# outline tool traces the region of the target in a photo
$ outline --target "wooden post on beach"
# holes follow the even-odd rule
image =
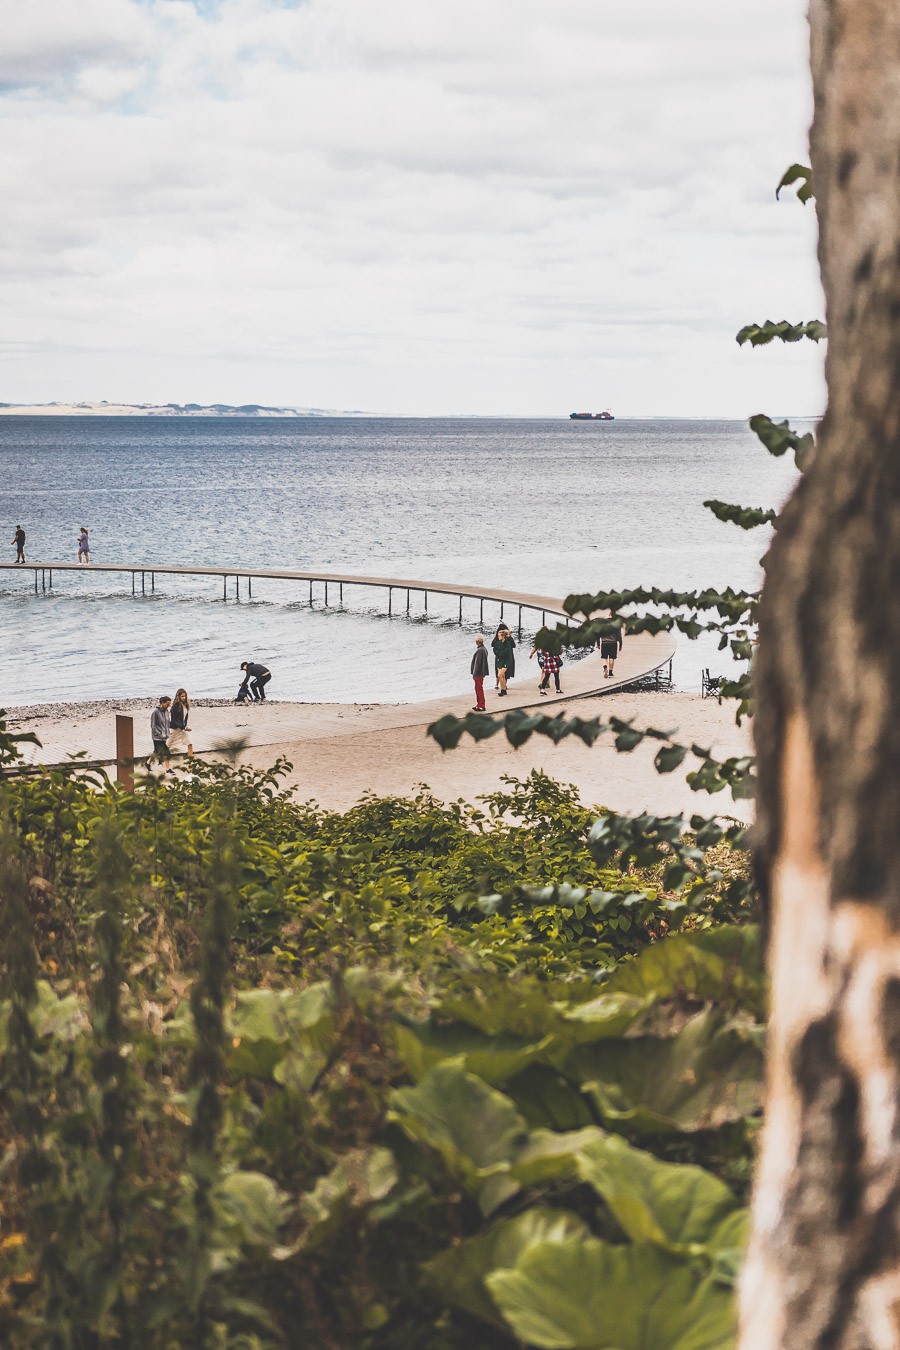
[[[117,765],[116,778],[123,791],[130,792],[134,791],[133,774],[134,746],[134,736],[133,717],[116,714],[116,755]]]

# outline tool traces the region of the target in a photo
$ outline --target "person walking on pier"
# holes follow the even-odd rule
[[[271,674],[265,666],[257,663],[243,662],[241,668],[245,673],[245,682],[249,682],[249,690],[251,698],[257,701],[262,701],[266,700],[265,687],[271,678]]]
[[[507,652],[506,681],[515,678],[515,657],[514,652],[516,644],[505,622],[500,622],[495,638],[492,643],[492,648],[496,651],[496,643],[499,639],[507,644]],[[495,689],[500,689],[501,685],[499,674],[498,662],[495,655]],[[506,682],[501,686],[506,689]]]
[[[158,707],[153,710],[150,720],[150,728],[154,751],[148,762],[148,769],[152,767],[154,755],[158,762],[163,762],[167,773],[171,771],[171,763],[168,742],[171,726],[169,710],[171,699],[167,696],[161,696],[159,702]]]
[[[85,564],[89,564],[89,545],[88,530],[83,525],[80,530],[78,541],[78,564],[82,563],[82,559]]]
[[[17,525],[12,543],[16,546],[16,562],[17,564],[26,562],[24,550],[26,539],[26,533],[21,525]]]
[[[618,627],[613,634],[602,637],[599,644],[601,656],[604,662],[604,678],[613,677],[615,659],[623,646],[624,634],[624,625],[620,622]]]
[[[473,710],[480,711],[486,711],[484,691],[484,680],[489,672],[489,663],[487,653],[485,649],[483,636],[479,635],[476,638],[476,649],[473,655],[470,668],[474,681],[476,701]]]
[[[193,746],[189,739],[190,728],[189,724],[190,705],[187,693],[184,688],[178,688],[170,712],[171,731],[168,742],[170,752],[193,754]]]
[[[550,678],[552,673],[555,683],[555,689],[557,694],[563,693],[560,686],[560,677],[559,673],[562,663],[562,657],[540,649],[534,646],[530,654],[532,658],[537,651],[539,665],[543,673],[538,687],[540,695],[545,696],[549,689]]]
[[[508,629],[505,625],[501,625],[491,645],[495,656],[495,673],[499,687],[499,696],[507,696],[507,672],[511,665],[514,667],[513,642]]]

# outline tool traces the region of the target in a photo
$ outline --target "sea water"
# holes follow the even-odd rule
[[[91,562],[339,571],[558,595],[648,584],[678,589],[757,586],[768,533],[764,528],[746,532],[719,522],[701,504],[708,497],[763,507],[779,507],[797,476],[789,459],[772,460],[743,422],[322,418],[280,420],[211,418],[3,416],[0,424],[0,541],[10,562],[15,525],[26,528],[28,562],[76,561],[79,527],[90,529]],[[0,706],[159,694],[183,684],[192,696],[233,696],[243,660],[261,661],[272,670],[271,697],[309,701],[407,702],[468,688],[473,637],[481,628],[478,601],[465,601],[461,626],[455,598],[412,595],[410,616],[396,591],[390,618],[384,591],[345,587],[342,608],[334,586],[325,610],[319,585],[311,609],[306,583],[260,581],[223,601],[219,577],[157,577],[155,594],[131,596],[131,576],[56,572],[52,590],[34,595],[33,573],[0,571]],[[699,690],[701,666],[723,674],[731,664],[712,640],[680,641],[673,669],[677,687]],[[493,637],[500,609],[485,602],[483,632]],[[522,671],[538,616],[526,613]]]

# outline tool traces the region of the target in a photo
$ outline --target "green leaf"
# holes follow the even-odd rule
[[[777,519],[777,512],[771,509],[751,508],[711,499],[703,502],[703,506],[714,514],[716,518],[726,523],[733,523],[745,530],[755,528],[761,525],[774,523]]]
[[[470,1072],[493,1086],[501,1086],[537,1059],[547,1043],[546,1038],[536,1043],[529,1043],[507,1033],[487,1037],[467,1026],[434,1026],[429,1023],[398,1025],[394,1034],[398,1050],[412,1077],[419,1082],[433,1066],[452,1058]]]
[[[760,324],[749,324],[744,326],[735,337],[739,345],[749,342],[752,346],[765,345],[776,339],[790,344],[805,337],[817,342],[826,337],[826,327],[823,322],[816,320],[798,324],[791,324],[786,320],[778,322],[767,320]]]
[[[416,1087],[395,1090],[392,1094],[393,1108],[388,1117],[397,1122],[409,1137],[439,1151],[452,1171],[459,1175],[478,1196],[486,1213],[510,1193],[507,1185],[485,1187],[484,1183],[491,1179],[506,1181],[500,1174],[508,1172],[510,1162],[526,1141],[527,1125],[510,1099],[463,1069],[461,1060],[448,1060],[431,1069]]]
[[[277,1186],[269,1177],[257,1172],[237,1171],[224,1176],[216,1191],[216,1199],[226,1216],[238,1242],[247,1244],[270,1246],[276,1242],[283,1215],[283,1201]]]
[[[301,990],[283,990],[259,989],[240,992],[228,1021],[228,1028],[232,1036],[232,1048],[228,1057],[228,1069],[231,1074],[270,1078],[308,1090],[327,1057],[327,1049],[333,1037],[333,1020],[330,1010],[332,994],[330,982],[325,981]]]
[[[524,1186],[530,1187],[545,1183],[569,1180],[580,1175],[580,1164],[585,1152],[593,1146],[600,1147],[609,1136],[596,1126],[588,1126],[581,1129],[564,1132],[542,1129],[535,1130],[530,1134],[526,1143],[518,1152],[510,1168],[511,1175]]]
[[[570,1057],[566,1067],[591,1097],[606,1127],[646,1135],[717,1128],[760,1111],[762,1099],[762,1051],[750,1027],[711,1007],[693,1016],[676,1036],[668,1038],[646,1036],[582,1047]]]
[[[500,1269],[486,1276],[486,1287],[515,1335],[527,1345],[552,1350],[731,1350],[736,1330],[733,1295],[710,1277],[702,1279],[691,1265],[651,1246],[612,1246],[601,1241],[573,1236],[557,1242],[534,1242],[525,1249],[513,1269]]]
[[[810,167],[795,162],[785,171],[776,188],[776,199],[778,199],[781,189],[799,182],[800,184],[797,190],[797,199],[804,204],[815,196],[812,181],[812,175]]]
[[[570,1238],[579,1241],[589,1237],[589,1231],[581,1219],[563,1210],[534,1206],[516,1217],[498,1222],[488,1232],[464,1240],[456,1247],[449,1248],[425,1264],[424,1269],[429,1280],[444,1301],[506,1329],[506,1323],[486,1288],[485,1277],[496,1270],[513,1268],[527,1249],[534,1244],[553,1244]]]
[[[689,1255],[716,1255],[721,1244],[734,1246],[732,1229],[723,1226],[739,1208],[728,1187],[711,1174],[698,1166],[662,1162],[649,1153],[633,1147],[614,1135],[587,1142],[577,1157],[578,1174],[600,1194],[629,1238],[635,1243],[648,1242],[674,1252]]]
[[[688,752],[687,747],[682,745],[672,745],[661,748],[657,753],[654,759],[654,765],[658,773],[663,774],[671,772],[683,762]]]
[[[661,999],[682,998],[714,1001],[720,1005],[732,1008],[742,1007],[762,1020],[767,1014],[767,982],[763,968],[760,932],[757,926],[723,925],[715,928],[671,936],[647,946],[634,960],[618,966],[603,989],[605,994],[621,993],[641,998]]]
[[[299,1245],[307,1249],[316,1247],[339,1227],[350,1211],[361,1209],[386,1197],[396,1184],[399,1178],[394,1156],[389,1149],[382,1147],[354,1149],[344,1155],[332,1170],[318,1181],[312,1191],[300,1198],[300,1211],[308,1227]]]

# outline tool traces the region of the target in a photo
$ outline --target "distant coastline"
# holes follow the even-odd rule
[[[41,416],[132,416],[177,417],[288,418],[343,417],[366,416],[359,410],[339,410],[311,408],[278,407],[254,404],[236,405],[215,404],[209,405],[168,403],[163,405],[101,402],[93,402],[30,404],[0,403],[0,415]]]

